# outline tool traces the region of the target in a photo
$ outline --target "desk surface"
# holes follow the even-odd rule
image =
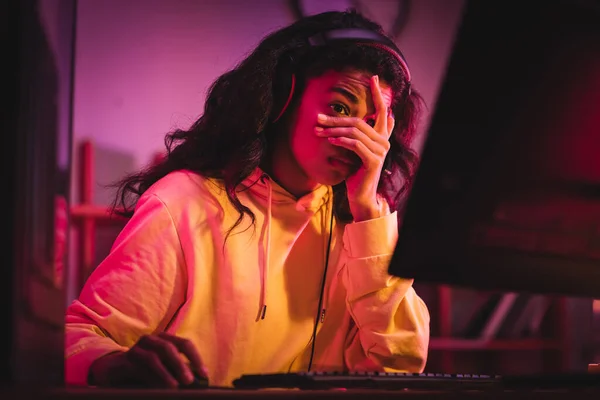
[[[87,399],[91,400],[118,399],[187,399],[194,398],[224,400],[229,399],[287,399],[323,399],[366,400],[397,398],[406,399],[507,399],[515,400],[556,399],[565,400],[572,396],[577,399],[591,399],[598,400],[600,396],[600,389],[572,391],[564,390],[540,391],[440,391],[418,390],[400,390],[396,391],[384,390],[353,389],[349,390],[281,390],[277,389],[259,390],[213,389],[189,390],[115,389],[80,388],[61,388],[43,389],[12,388],[0,390],[0,398],[7,400],[28,398],[35,399]]]

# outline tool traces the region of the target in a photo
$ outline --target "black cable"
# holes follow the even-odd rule
[[[334,216],[333,209],[331,213],[330,228],[328,245],[327,247],[325,265],[322,280],[321,286],[318,306],[313,329],[310,359],[309,361],[308,370],[310,372],[312,365],[315,350],[316,336],[319,320],[321,317],[321,310],[323,302],[324,292],[329,261],[329,257],[332,239],[332,231]]]

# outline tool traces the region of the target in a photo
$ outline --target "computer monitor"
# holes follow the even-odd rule
[[[579,0],[489,2],[474,0],[466,3],[440,94],[437,100],[421,154],[422,159],[401,220],[398,243],[389,267],[391,275],[416,279],[420,282],[439,283],[469,288],[600,298],[600,2]]]

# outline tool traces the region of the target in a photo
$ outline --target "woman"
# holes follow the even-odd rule
[[[66,318],[66,381],[71,384],[112,385],[135,384],[174,387],[190,384],[194,374],[205,376],[213,386],[231,386],[234,379],[244,374],[304,371],[380,370],[417,372],[424,369],[429,338],[428,308],[413,290],[412,281],[387,275],[387,267],[397,239],[398,209],[414,175],[417,156],[410,148],[421,99],[410,83],[410,74],[401,52],[383,34],[379,26],[355,12],[329,12],[305,18],[266,37],[240,65],[216,79],[209,93],[203,114],[188,130],[178,130],[167,136],[167,156],[161,163],[123,180],[114,207],[130,218],[108,255],[88,279],[78,299],[69,306]]]

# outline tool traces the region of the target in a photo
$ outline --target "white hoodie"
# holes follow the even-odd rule
[[[86,386],[89,367],[96,358],[116,350],[127,350],[143,335],[165,332],[189,339],[197,348],[209,373],[209,380],[213,386],[231,386],[234,379],[244,374],[304,371],[308,368],[315,318],[319,315],[314,357],[311,371],[376,370],[421,372],[425,366],[429,340],[429,314],[426,306],[413,289],[412,281],[388,275],[387,269],[397,238],[397,215],[385,209],[382,217],[357,223],[339,224],[332,217],[332,189],[323,185],[298,200],[257,169],[244,182],[238,193],[240,201],[252,211],[256,218],[253,227],[248,216],[226,239],[227,231],[240,216],[228,199],[220,181],[203,177],[189,171],[173,172],[159,181],[141,196],[134,214],[117,238],[109,254],[87,280],[78,299],[69,306],[66,317],[66,383]],[[322,308],[318,308],[332,221],[333,229]]]

